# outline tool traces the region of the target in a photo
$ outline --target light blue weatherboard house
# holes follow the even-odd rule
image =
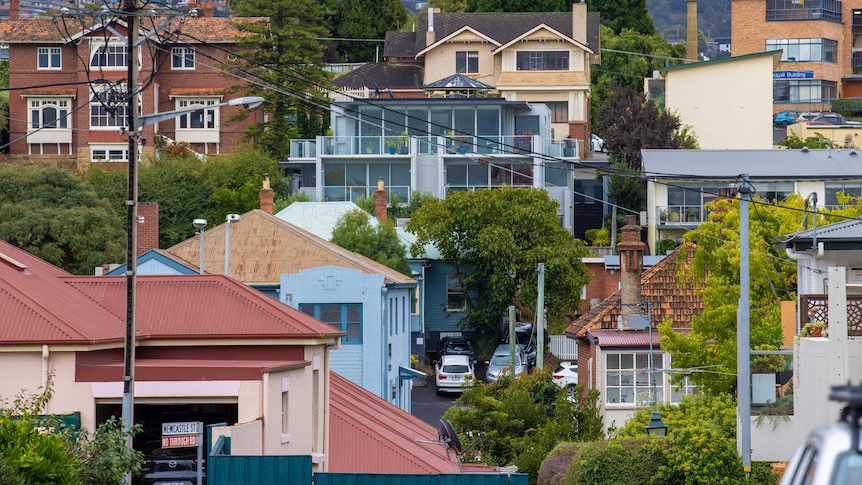
[[[415,296],[411,301],[410,318],[411,353],[434,358],[437,340],[448,335],[472,335],[471,331],[461,329],[459,325],[465,309],[466,301],[463,293],[452,275],[452,264],[441,260],[439,253],[433,246],[424,247],[421,255],[409,255],[413,276],[418,285]],[[296,202],[274,215],[325,239],[330,239],[334,227],[343,215],[354,210],[362,210],[357,204],[347,201],[334,201],[330,202]],[[396,228],[402,243],[408,251],[416,237],[401,227]],[[368,214],[369,223],[375,226],[379,223],[376,218]],[[406,221],[398,221],[400,226]]]

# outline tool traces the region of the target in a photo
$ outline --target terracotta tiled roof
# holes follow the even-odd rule
[[[505,44],[543,24],[571,38],[573,34],[573,12],[484,12],[452,13],[434,13],[434,24],[435,38],[439,40],[467,26],[485,35],[501,44]],[[383,57],[412,58],[426,47],[425,41],[428,24],[428,14],[420,13],[415,31],[407,33],[387,33]],[[599,46],[599,28],[600,18],[598,12],[587,12],[587,46],[596,51]]]
[[[437,443],[438,437],[436,429],[418,418],[383,400],[338,374],[330,373],[330,437],[329,472],[340,472],[395,474],[417,474],[460,473],[457,458],[450,452],[451,459],[447,458],[445,448]]]
[[[86,344],[98,342],[123,342],[125,333],[126,277],[74,276],[5,242],[0,241],[0,322],[0,344]],[[219,275],[174,275],[170,276],[138,276],[136,331],[140,339],[259,339],[336,338],[343,333],[260,292],[227,277]]]
[[[415,280],[366,257],[338,246],[296,226],[260,210],[255,209],[242,215],[240,221],[231,223],[229,238],[230,252],[229,259],[230,275],[248,285],[279,285],[281,275],[329,265],[359,270],[367,274],[383,274],[386,284],[415,284]],[[219,274],[224,272],[226,224],[224,223],[205,232],[204,266],[206,273]],[[168,252],[192,265],[198,266],[200,255],[200,239],[196,236],[167,249]]]
[[[692,317],[701,313],[703,309],[703,303],[692,283],[680,283],[677,277],[677,258],[681,250],[693,250],[692,246],[687,244],[679,247],[648,270],[644,271],[641,278],[643,298],[650,302],[652,313],[651,318],[654,326],[668,318],[672,320],[674,328],[690,328]],[[616,329],[621,310],[620,303],[622,292],[618,291],[592,309],[567,327],[565,334],[571,337],[584,336],[589,329]]]
[[[45,88],[37,88],[21,90],[20,92],[22,96],[66,96],[77,97],[77,89],[73,87],[69,88],[59,87],[49,87]]]
[[[40,18],[21,18],[16,21],[5,21],[0,24],[0,42],[11,44],[66,44],[70,38],[75,39],[88,34],[93,30],[94,24],[85,20],[84,26],[76,19],[55,22],[52,18]],[[269,22],[269,18],[261,17],[242,18],[198,17],[175,20],[171,25],[179,32],[179,42],[191,44],[203,42],[210,43],[236,43],[239,38],[250,34],[237,28],[237,22]],[[156,17],[151,20],[147,18],[142,24],[141,30],[146,31],[163,21],[163,17]],[[115,22],[119,25],[126,25],[122,22]],[[154,37],[150,40],[156,41],[159,37]],[[173,42],[177,41],[175,36]]]

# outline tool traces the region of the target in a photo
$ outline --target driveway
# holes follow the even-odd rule
[[[412,410],[411,414],[417,417],[436,428],[439,420],[448,408],[455,405],[455,402],[460,395],[456,393],[439,395],[436,392],[436,388],[433,375],[429,375],[426,379],[424,385],[418,385],[416,380],[413,381],[412,397]],[[477,376],[480,380],[484,380],[486,364],[480,362],[476,362],[476,370]]]

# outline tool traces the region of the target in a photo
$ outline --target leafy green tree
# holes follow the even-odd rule
[[[432,0],[429,4],[430,7],[435,8],[439,8],[441,12],[464,12],[466,8],[467,0]]]
[[[687,396],[679,405],[661,404],[658,409],[668,429],[666,455],[667,465],[658,468],[651,483],[688,484],[743,484],[748,483],[775,484],[779,481],[768,463],[756,462],[752,464],[752,475],[750,480],[745,477],[741,460],[737,452],[736,439],[736,403],[728,394]],[[646,436],[645,427],[650,421],[652,408],[644,408],[637,411],[617,434],[616,439],[642,438]]]
[[[367,39],[375,41],[382,41],[387,31],[398,30],[405,25],[408,17],[404,4],[399,0],[342,0],[338,5],[338,10],[335,19],[334,37],[344,39]],[[376,62],[375,55],[379,47],[382,52],[382,42],[373,42],[350,40],[339,41],[339,57],[347,62]]]
[[[617,84],[612,87],[613,95],[603,106],[600,114],[599,123],[604,139],[604,147],[615,161],[628,164],[630,169],[639,173],[642,167],[641,150],[658,148],[677,149],[690,149],[697,148],[696,140],[682,125],[677,116],[659,107],[642,92],[636,91],[624,85]]]
[[[656,31],[651,16],[647,9],[646,0],[589,0],[587,3],[590,11],[597,11],[601,13],[601,19],[603,24],[611,28],[615,34],[619,34],[624,29],[629,29],[639,34],[647,36],[654,35]]]
[[[340,246],[368,257],[407,276],[411,276],[412,272],[405,254],[406,250],[400,241],[394,225],[388,222],[381,222],[375,227],[371,225],[367,212],[360,210],[354,210],[341,217],[333,230],[331,241]]]
[[[529,473],[531,483],[535,483],[540,465],[549,452],[561,441],[595,440],[603,436],[601,419],[597,406],[598,394],[596,390],[582,395],[583,388],[577,387],[576,396],[586,396],[579,399],[569,399],[565,391],[552,382],[551,375],[542,371],[516,378],[504,376],[499,382],[466,390],[458,400],[458,405],[448,408],[443,417],[451,421],[462,438],[468,432],[485,434],[472,448],[465,452],[464,461],[480,460],[485,463],[499,466],[517,465],[520,472]]]
[[[97,193],[87,184],[72,174],[53,167],[26,166],[10,164],[0,164],[0,239],[4,240],[75,274],[93,274],[95,267],[112,262],[122,261],[125,256],[125,239],[122,221],[108,203],[100,199]]]
[[[387,212],[387,218],[393,221],[400,218],[410,218],[412,214],[427,201],[435,197],[429,192],[413,192],[408,203],[403,203],[399,195],[393,193],[390,197],[390,203]],[[370,214],[374,215],[374,198],[362,196],[354,203]]]
[[[128,435],[123,429],[121,421],[113,416],[99,425],[95,433],[80,432],[76,436],[73,451],[75,457],[79,463],[84,464],[82,471],[84,482],[93,485],[123,485],[127,483],[126,475],[130,473],[135,476],[140,474],[143,457],[142,453],[128,447]],[[140,432],[140,425],[136,425],[135,433]]]
[[[736,352],[737,348],[736,321],[739,293],[739,200],[719,199],[708,205],[710,212],[707,221],[684,237],[687,242],[697,242],[692,251],[681,251],[677,263],[679,278],[698,290],[704,305],[703,313],[692,318],[692,332],[685,336],[674,331],[669,320],[659,325],[662,348],[671,354],[674,367],[704,369],[689,375],[692,381],[707,392],[717,394],[733,392],[736,385]],[[772,238],[798,231],[802,217],[802,210],[788,210],[786,206],[801,209],[804,202],[797,194],[782,202],[782,207],[763,203],[751,204],[749,231],[750,297],[751,346],[780,345],[782,339],[779,304],[781,300],[795,300],[795,288],[791,287],[796,278],[796,266],[776,253]]]
[[[570,233],[560,226],[557,211],[558,204],[543,190],[503,187],[499,189],[449,193],[444,200],[430,199],[413,213],[407,228],[418,236],[410,252],[417,255],[426,244],[434,244],[445,260],[453,264],[454,276],[466,293],[467,308],[463,322],[478,333],[479,354],[488,354],[499,335],[501,320],[508,306],[514,303],[535,301],[537,290],[536,268],[541,261],[545,264],[545,296],[549,332],[563,329],[566,317],[577,308],[579,291],[588,279],[581,258],[587,254],[583,243],[572,238]]]
[[[265,109],[270,113],[266,121],[256,124],[250,128],[248,135],[277,160],[288,156],[290,138],[306,138],[324,134],[329,112],[321,106],[328,106],[328,98],[318,87],[329,85],[329,76],[323,68],[323,45],[319,39],[329,36],[325,24],[328,3],[315,0],[229,0],[229,6],[237,17],[268,17],[269,23],[238,21],[237,26],[251,35],[238,40],[246,50],[244,67],[265,81],[262,85],[248,85],[243,88],[246,94],[262,96],[266,99]],[[240,117],[248,115],[242,111]]]
[[[276,197],[276,206],[286,204],[278,201],[289,197],[289,182],[281,177],[277,162],[260,149],[252,146],[244,146],[230,154],[208,157],[206,163],[190,152],[169,145],[150,163],[141,166],[139,173],[139,200],[143,202],[157,202],[159,206],[159,245],[163,248],[169,247],[194,235],[195,229],[191,223],[195,218],[204,218],[214,225],[222,223],[228,213],[243,213],[259,207],[259,194],[265,174],[271,175],[270,183]],[[109,201],[114,212],[124,222],[127,212],[124,203],[126,197],[127,171],[107,171],[93,168],[84,176],[103,200]]]

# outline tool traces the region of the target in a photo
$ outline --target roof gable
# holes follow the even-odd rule
[[[495,54],[511,47],[518,42],[525,41],[540,41],[545,42],[549,40],[557,40],[569,43],[583,50],[593,54],[594,52],[591,48],[563,34],[544,24],[541,24],[526,32],[524,34],[513,39],[507,43],[500,46],[495,50]],[[547,38],[547,34],[551,34],[551,39]]]
[[[242,215],[240,221],[231,223],[229,238],[229,275],[244,283],[252,286],[278,284],[282,273],[295,273],[305,269],[329,265],[357,269],[364,273],[383,274],[386,284],[416,284],[415,280],[364,256],[345,249],[292,224],[260,210],[256,209]],[[205,232],[204,266],[206,272],[217,274],[224,272],[225,254],[226,222]],[[200,238],[194,237],[167,249],[167,252],[191,264],[199,265],[200,249]]]
[[[677,276],[677,259],[681,250],[692,251],[694,246],[684,243],[649,269],[641,273],[642,297],[651,303],[651,321],[655,325],[670,317],[674,328],[689,328],[693,317],[703,311],[703,303],[695,288],[690,284],[680,282]],[[564,333],[572,338],[585,335],[587,331],[594,329],[617,329],[617,322],[621,312],[621,289],[616,292],[575,321],[571,323]]]
[[[443,444],[437,444],[438,436],[436,429],[414,416],[387,402],[341,376],[330,372],[330,437],[329,472],[407,474],[460,473],[457,457],[448,458]]]
[[[165,272],[173,272],[179,274],[199,274],[198,264],[193,266],[160,249],[152,249],[138,256],[136,263],[138,268],[138,275],[144,274],[140,268],[150,263],[163,266],[166,271],[151,272],[145,274],[167,274]],[[106,273],[105,276],[120,276],[125,274],[127,264],[123,264]]]
[[[416,57],[423,55],[429,51],[434,49],[444,44],[458,42],[487,42],[496,46],[501,44],[497,41],[469,26],[468,24],[440,39],[415,54]]]

